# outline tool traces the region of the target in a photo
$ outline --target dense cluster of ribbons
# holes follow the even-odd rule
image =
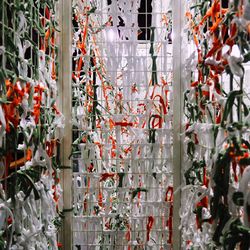
[[[249,41],[250,23],[250,5],[249,1],[236,0],[232,1],[208,0],[187,1],[186,21],[187,19],[186,33],[189,45],[194,48],[186,62],[186,73],[190,83],[184,95],[186,123],[185,130],[185,147],[186,153],[184,181],[186,185],[182,189],[183,198],[181,211],[183,235],[183,246],[187,249],[208,249],[212,247],[227,249],[249,249],[250,225],[250,209],[249,180],[250,149],[249,110],[250,104],[247,92],[247,64],[250,59],[250,45]]]
[[[55,40],[55,33],[57,24],[55,18],[55,1],[1,1],[0,31],[2,35],[0,41],[0,58],[1,62],[0,75],[0,176],[0,249],[36,249],[53,250],[58,249],[57,236],[57,230],[61,220],[59,215],[61,208],[60,199],[62,191],[59,182],[59,157],[60,131],[63,127],[63,117],[56,105],[57,91],[57,73],[56,66],[57,56]]]
[[[164,249],[172,244],[173,189],[172,184],[172,130],[171,123],[172,119],[171,78],[171,46],[168,39],[171,28],[171,21],[170,0],[162,10],[160,1],[152,1],[153,14],[150,40],[139,43],[138,10],[141,4],[139,0],[135,1],[120,0],[109,3],[105,1],[73,1],[73,24],[74,28],[72,52],[73,64],[72,84],[73,102],[73,133],[72,158],[74,170],[73,188],[74,196],[74,249],[86,249],[90,246],[103,247],[109,249],[143,249],[148,246],[152,249]]]

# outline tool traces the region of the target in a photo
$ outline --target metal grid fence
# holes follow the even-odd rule
[[[250,214],[246,211],[246,206],[237,201],[236,195],[242,194],[245,205],[248,194],[246,184],[249,180],[247,176],[248,168],[244,157],[248,158],[249,148],[244,145],[249,143],[249,128],[248,124],[249,100],[249,88],[247,83],[249,78],[249,33],[248,29],[249,21],[249,6],[247,1],[230,1],[224,0],[212,1],[194,0],[185,2],[185,23],[183,35],[183,42],[187,52],[183,57],[185,61],[185,87],[184,98],[185,130],[183,134],[185,153],[183,168],[182,202],[180,211],[182,235],[182,249],[207,249],[212,248],[235,249],[243,247],[249,248],[249,234],[242,234],[241,227],[250,227],[245,217]]]
[[[61,193],[58,176],[59,159],[58,142],[59,131],[63,124],[63,118],[56,105],[57,91],[57,58],[56,29],[57,25],[55,11],[57,1],[32,1],[16,0],[12,1],[0,0],[0,61],[1,65],[0,72],[0,92],[1,104],[0,108],[1,124],[0,141],[1,181],[0,214],[1,220],[0,227],[2,232],[0,237],[1,249],[57,249],[57,228],[60,223],[58,213],[61,207],[59,200]]]
[[[172,43],[171,39],[172,23],[171,1],[73,1],[72,85],[72,95],[73,143],[72,147],[73,179],[73,202],[74,206],[73,227],[73,249],[143,249],[147,247],[151,249],[162,249],[169,248],[172,243],[173,184],[172,175]],[[138,25],[138,18],[144,18],[144,22]],[[145,36],[139,37],[143,31]]]

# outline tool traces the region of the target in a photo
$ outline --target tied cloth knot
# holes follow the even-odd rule
[[[153,216],[149,216],[148,218],[147,229],[147,241],[149,241],[150,237],[150,232],[152,228],[154,223],[154,219]]]

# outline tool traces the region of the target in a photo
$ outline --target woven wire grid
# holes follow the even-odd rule
[[[213,244],[214,236],[217,229],[214,224],[206,223],[202,224],[202,230],[197,230],[197,214],[193,212],[193,208],[199,204],[197,197],[203,197],[200,191],[202,185],[197,181],[198,179],[194,172],[188,176],[194,177],[195,181],[182,189],[182,194],[180,215],[182,218],[181,228],[182,226],[182,248],[189,248],[191,245],[195,248],[209,248]],[[206,171],[208,178],[212,179],[217,167],[214,158],[214,149],[218,150],[218,152],[222,152],[222,149],[230,139],[230,135],[226,135],[218,146],[217,142],[211,147],[208,141],[212,142],[214,139],[214,133],[212,127],[208,127],[213,123],[219,126],[218,118],[219,114],[224,112],[220,105],[217,97],[213,99],[211,93],[208,99],[214,104],[209,107],[212,119],[208,119],[208,115],[202,121],[194,131],[197,134],[199,151],[194,158],[198,162],[206,159]],[[193,29],[192,24],[196,24],[203,18],[200,14],[200,10],[193,7],[204,3],[200,0],[194,0],[192,1],[186,1],[185,6],[186,15],[183,30],[183,43],[185,47],[185,56],[183,60],[187,59],[185,62],[185,91],[195,89],[189,86],[198,79],[198,55],[192,31]],[[232,72],[231,65],[229,71],[225,70],[218,74],[219,84],[223,90],[220,96],[224,98],[228,98],[230,92],[242,89],[243,93],[242,99],[247,107],[249,107],[249,88],[247,82],[249,78],[249,62],[241,64],[244,69],[244,77],[237,76]],[[226,120],[228,127],[241,120],[240,116],[243,116],[243,109],[239,107],[239,98],[235,103]],[[238,186],[236,177],[241,175],[237,166],[235,172],[230,172],[230,185],[229,190]],[[207,209],[205,206],[202,213],[209,217],[212,213],[212,200],[216,195],[207,195],[210,204]],[[183,169],[187,183],[186,173],[191,169],[190,159],[186,153],[184,159]],[[199,42],[199,47],[203,42],[209,44],[207,48],[211,49],[212,45],[211,41],[213,37],[209,35],[203,37]],[[211,22],[207,19],[199,34],[203,34],[211,28]],[[230,1],[224,1],[219,1],[221,6],[230,10]],[[244,140],[249,141],[249,131],[239,132]],[[212,190],[215,190],[215,184],[209,183],[207,194]],[[205,175],[203,169],[195,170],[203,179]],[[237,208],[241,212],[236,216],[240,217],[244,213],[241,208]],[[234,208],[232,205],[229,210],[233,215]],[[187,15],[192,14],[192,18],[190,21]],[[201,124],[203,128],[202,133],[199,127]],[[221,25],[216,32],[220,33]],[[204,53],[203,48],[198,48]],[[209,164],[209,156],[212,160]],[[228,222],[229,227],[234,228]],[[202,59],[207,58],[204,54]],[[197,103],[205,96],[202,96]],[[205,127],[209,128],[205,132]],[[224,234],[221,238],[226,238]],[[188,140],[186,135],[185,141]],[[228,197],[232,197],[231,193]],[[194,231],[194,234],[189,232]],[[226,249],[228,247],[225,243]],[[211,89],[208,90],[212,93]],[[199,122],[193,122],[199,124]],[[223,229],[223,235],[225,229]],[[223,189],[222,185],[220,188]]]
[[[134,247],[141,249],[148,247],[152,249],[164,249],[171,245],[172,225],[172,84],[172,59],[171,28],[172,18],[170,1],[152,1],[146,1],[105,1],[73,1],[73,34],[72,57],[73,66],[72,83],[72,92],[73,108],[72,112],[73,128],[72,162],[74,171],[73,176],[73,203],[74,207],[73,226],[73,249],[130,249]],[[147,22],[138,28],[138,9]],[[150,32],[145,35],[144,40],[139,40],[138,36],[144,28]],[[156,15],[151,15],[150,4]],[[119,25],[121,18],[125,24]]]
[[[7,83],[23,92],[30,88],[27,92],[25,98],[29,99],[28,113],[25,113],[26,107],[21,104],[16,106],[14,110],[9,110],[8,105],[12,105],[15,100],[10,99],[8,103],[1,103],[5,112],[5,118],[11,119],[9,117],[12,112],[15,114],[9,129],[10,131],[6,127],[6,133],[0,146],[2,152],[7,152],[6,156],[1,154],[1,162],[3,156],[5,167],[5,174],[0,177],[6,179],[2,183],[7,198],[13,198],[13,194],[21,197],[20,184],[18,177],[20,172],[29,175],[32,171],[28,166],[26,169],[20,159],[25,159],[27,153],[26,148],[22,149],[17,146],[24,145],[33,149],[40,146],[42,144],[45,150],[48,150],[48,143],[56,144],[56,134],[54,124],[55,112],[51,106],[53,99],[56,99],[57,95],[55,86],[57,78],[56,62],[57,58],[57,47],[55,43],[56,35],[54,31],[56,24],[54,8],[56,1],[23,1],[25,0],[12,1],[0,0],[1,9],[0,14],[0,45],[1,79],[2,83],[0,86],[1,99],[7,98],[6,88]],[[20,209],[17,197],[15,207],[11,207],[14,215],[14,219],[16,224],[11,226],[14,232],[12,244],[18,244],[17,234],[19,238],[24,237],[24,230],[30,230],[30,225],[47,223],[44,218],[43,211],[44,202],[39,199],[35,201],[32,189],[29,196],[28,193]],[[39,135],[38,141],[33,133],[33,141],[26,142],[24,136],[24,132],[32,134],[33,130],[22,131],[20,120],[31,121],[33,111],[36,103],[35,98],[42,99],[35,130]],[[30,247],[33,240],[37,241],[36,247],[41,248],[39,245],[45,243],[50,248],[56,249],[53,240],[46,238],[40,230],[26,240],[26,244]],[[50,163],[54,162],[53,167],[57,164],[55,149],[48,153]],[[48,183],[53,181],[52,177],[47,175],[44,180],[48,184],[47,189],[51,188]],[[44,173],[43,169],[47,167],[42,164],[42,167],[36,166],[36,174],[39,172]],[[55,213],[48,209],[47,213],[51,220],[55,218]],[[10,226],[6,225],[3,229],[8,235]],[[15,175],[14,185],[7,179],[8,175],[13,177],[9,178],[13,181]],[[36,181],[35,185],[40,185],[40,180],[32,176]],[[7,234],[6,238],[7,244],[10,244],[10,238]],[[48,230],[47,224],[42,226],[44,227],[44,232]],[[35,93],[37,88],[41,88],[41,92]],[[51,202],[50,197],[48,197],[47,204]],[[48,111],[52,113],[48,118]]]
[[[1,0],[1,4],[2,8],[0,20],[1,36],[0,43],[4,48],[1,54],[1,59],[2,67],[10,77],[17,75],[21,77],[24,80],[31,81],[39,78],[39,74],[38,70],[39,66],[39,58],[38,50],[43,48],[46,44],[45,56],[47,69],[49,72],[50,63],[55,63],[55,52],[57,49],[57,44],[50,42],[55,39],[55,34],[51,34],[49,40],[45,36],[45,32],[53,26],[50,25],[55,25],[55,16],[48,17],[48,12],[51,12],[50,7],[46,2],[43,3],[30,1],[29,5],[30,11],[28,16],[22,16],[21,12],[18,8],[18,4],[21,5],[25,3],[25,1],[16,1],[12,2]],[[24,50],[24,57],[19,51],[14,48],[14,46],[23,46]],[[17,42],[17,34],[20,35],[21,45]],[[19,68],[15,67],[14,63],[22,65]],[[22,70],[25,66],[28,70]],[[29,42],[28,47],[25,41]],[[23,22],[25,22],[25,26],[23,26]],[[24,29],[27,27],[28,25],[28,29]]]

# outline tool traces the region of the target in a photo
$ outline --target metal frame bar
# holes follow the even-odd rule
[[[71,160],[68,158],[71,152],[72,136],[71,111],[72,113],[71,102],[71,61],[71,49],[72,39],[71,35],[72,31],[72,25],[71,21],[72,15],[72,0],[64,0],[60,2],[59,9],[60,36],[60,40],[59,59],[61,68],[59,76],[60,82],[60,104],[63,115],[64,113],[65,120],[64,137],[62,141],[61,160],[64,167],[62,174],[63,197],[64,209],[64,214],[63,227],[61,236],[64,250],[70,250],[72,247],[72,217],[71,213],[72,209],[72,192],[71,188],[72,184],[72,177]]]
[[[181,185],[181,181],[182,151],[182,142],[180,137],[182,130],[182,117],[183,99],[181,98],[183,94],[183,80],[181,74],[183,68],[182,65],[182,39],[183,15],[182,0],[177,0],[173,5],[173,63],[173,93],[174,99],[173,122],[173,152],[174,156],[173,160],[174,176],[173,174],[174,182],[174,206],[173,217],[174,215],[173,224],[173,248],[177,250],[181,249],[181,232],[179,228],[180,224],[180,217],[179,212],[181,205],[181,193],[179,189]]]

